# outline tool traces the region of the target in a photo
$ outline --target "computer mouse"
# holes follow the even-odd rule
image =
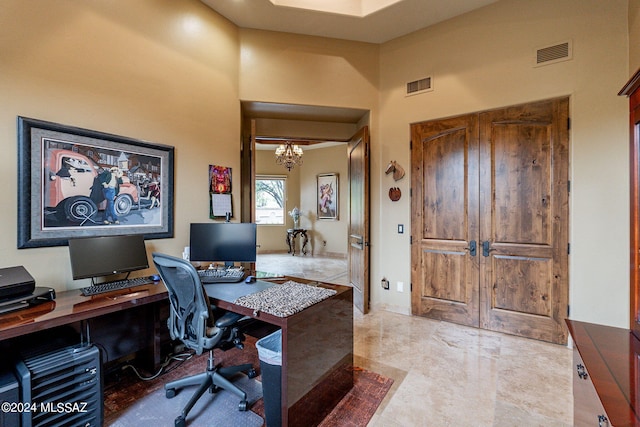
[[[254,283],[256,280],[255,276],[250,275],[245,279],[245,283]]]
[[[161,279],[159,275],[157,275],[153,274],[155,275],[150,275],[149,278],[150,279],[155,282],[160,281],[160,279]]]

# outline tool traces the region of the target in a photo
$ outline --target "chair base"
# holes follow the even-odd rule
[[[171,398],[175,396],[180,389],[188,386],[199,385],[197,390],[175,421],[175,427],[184,427],[186,420],[188,414],[200,397],[209,389],[211,393],[217,392],[220,388],[229,391],[237,395],[241,399],[238,409],[245,412],[248,408],[247,394],[227,379],[239,372],[246,372],[250,379],[256,376],[256,372],[251,364],[245,364],[219,368],[213,367],[212,356],[210,355],[209,363],[207,371],[199,374],[173,381],[164,385],[166,398]]]

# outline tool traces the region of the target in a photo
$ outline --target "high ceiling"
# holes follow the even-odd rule
[[[326,37],[379,44],[424,28],[493,3],[499,0],[200,0],[205,4],[240,27]],[[242,105],[243,117],[347,123],[357,123],[367,112],[366,110],[244,101]]]
[[[204,3],[240,27],[311,35],[373,43],[382,43],[495,2],[499,0],[315,0],[200,0]],[[323,10],[311,10],[311,6]]]

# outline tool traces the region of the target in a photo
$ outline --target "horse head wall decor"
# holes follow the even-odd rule
[[[391,161],[390,161],[385,170],[385,174],[389,175],[389,173],[393,172],[393,177],[395,181],[397,181],[403,178],[405,174],[405,172],[403,168],[394,160],[393,160]]]

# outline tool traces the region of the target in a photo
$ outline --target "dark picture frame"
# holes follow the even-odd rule
[[[326,173],[317,175],[317,219],[337,220],[339,217],[339,178],[337,173]]]
[[[101,132],[18,116],[17,121],[18,145],[18,249],[67,245],[70,238],[128,234],[143,234],[146,239],[173,238],[174,228],[173,197],[174,193],[174,147],[153,143]]]

